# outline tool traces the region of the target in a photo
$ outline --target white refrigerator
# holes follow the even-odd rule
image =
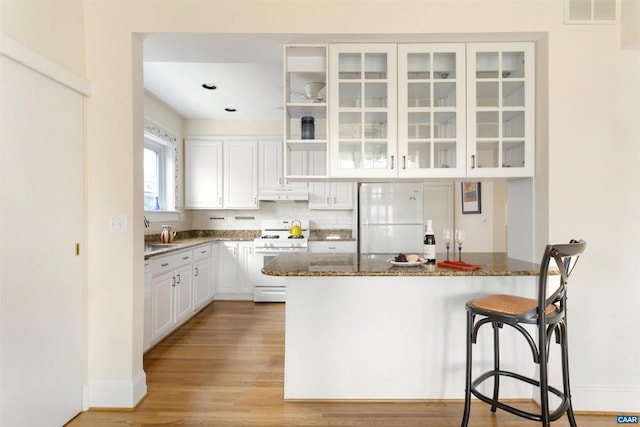
[[[359,219],[358,235],[360,252],[364,254],[395,254],[399,253],[412,254],[422,254],[424,229],[423,222],[423,183],[419,183],[361,183],[359,190],[359,203],[358,207]]]

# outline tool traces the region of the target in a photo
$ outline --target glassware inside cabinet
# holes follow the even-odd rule
[[[405,161],[404,159],[405,164],[401,167],[408,169],[414,169],[429,168],[431,164],[431,143],[427,141],[414,141],[408,143],[407,154]]]
[[[361,168],[361,142],[352,142],[340,141],[339,146],[339,161],[338,168],[348,169]]]
[[[365,150],[364,154],[365,158],[364,167],[370,169],[385,169],[388,167],[387,154],[387,150],[388,150],[386,142],[372,141],[366,141],[364,146]]]

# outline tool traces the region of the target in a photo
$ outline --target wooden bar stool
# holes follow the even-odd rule
[[[586,248],[586,242],[572,240],[569,244],[547,245],[542,259],[538,283],[538,299],[507,295],[490,295],[470,301],[466,304],[467,316],[467,339],[465,404],[462,427],[466,427],[469,421],[471,394],[490,405],[493,413],[499,408],[530,420],[538,421],[544,426],[549,426],[551,421],[557,420],[566,412],[571,426],[576,427],[575,417],[572,410],[569,377],[566,310],[567,290],[567,281],[579,257]],[[499,331],[504,325],[509,325],[522,334],[531,348],[534,363],[539,364],[539,379],[530,378],[517,373],[500,369],[499,346]],[[540,388],[540,413],[527,412],[499,401],[500,376],[514,378]],[[489,323],[493,326],[494,349],[494,370],[487,371],[472,380],[472,361],[473,345],[476,341],[479,328]],[[548,385],[548,354],[551,338],[554,332],[561,351],[563,391]],[[489,397],[478,390],[478,386],[489,378],[493,378],[493,395]],[[549,406],[549,392],[561,398],[557,408],[550,413]],[[552,293],[548,293],[548,280],[559,278],[558,288]],[[560,276],[548,276],[548,269],[552,259],[555,263]],[[522,325],[534,325],[536,331],[532,334]]]

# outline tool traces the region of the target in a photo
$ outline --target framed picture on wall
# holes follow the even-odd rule
[[[481,214],[481,182],[461,182],[462,206],[462,214]]]

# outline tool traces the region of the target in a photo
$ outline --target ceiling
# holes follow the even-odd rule
[[[259,120],[281,119],[283,99],[282,88],[282,46],[292,37],[285,35],[237,34],[209,34],[160,33],[147,35],[144,39],[144,82],[145,90],[169,105],[185,118],[193,119],[238,120],[246,119]],[[203,83],[215,85],[218,89],[210,90],[202,88]],[[224,108],[235,108],[236,112],[227,112]]]

